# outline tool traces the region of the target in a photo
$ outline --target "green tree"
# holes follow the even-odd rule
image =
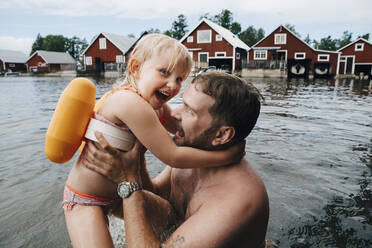
[[[369,40],[369,38],[370,34],[368,33],[365,34],[357,37],[359,38],[363,38],[367,40]]]
[[[208,13],[206,13],[204,14],[199,17],[199,21],[203,19],[203,18],[207,19],[211,21],[214,21],[213,17]]]
[[[61,35],[47,35],[43,40],[42,50],[50,51],[65,52],[66,50],[66,43],[68,42],[68,38],[65,37]]]
[[[311,39],[309,34],[307,34],[304,40],[306,43],[310,45],[311,43]]]
[[[230,29],[233,34],[238,35],[241,31],[241,25],[239,23],[235,22],[234,21],[231,25],[231,28]]]
[[[295,30],[295,26],[288,23],[284,25],[286,28],[293,32],[296,36],[301,37],[301,35]]]
[[[336,51],[338,46],[338,40],[336,39],[332,39],[330,35],[329,36],[321,39],[318,46],[318,49],[327,50]]]
[[[186,17],[182,14],[180,14],[177,18],[172,24],[172,26],[170,30],[167,30],[163,33],[178,40],[179,40],[185,35],[187,31],[186,29],[187,25],[188,27]]]
[[[65,51],[67,51],[72,57],[76,59],[80,59],[80,57],[82,54],[82,53],[88,45],[86,39],[81,39],[75,36],[69,39],[67,38],[65,45]]]
[[[150,33],[161,33],[161,31],[157,28],[153,29],[155,28],[151,28],[145,32]]]
[[[264,30],[261,28],[257,30],[252,26],[249,26],[248,28],[243,31],[239,34],[239,38],[249,46],[253,46],[255,44],[263,38],[264,38],[265,34]]]
[[[39,32],[36,38],[36,39],[32,45],[32,48],[30,54],[31,56],[35,51],[39,50],[42,50],[43,40],[44,39],[40,34]]]
[[[352,33],[347,31],[344,31],[342,36],[341,39],[337,40],[337,48],[336,50],[345,46],[351,43],[352,41]]]
[[[232,25],[233,17],[232,18],[233,13],[229,10],[227,9],[223,9],[220,13],[214,16],[214,22],[215,22],[221,26],[225,28],[230,30]]]

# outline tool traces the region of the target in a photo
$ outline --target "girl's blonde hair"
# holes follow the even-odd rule
[[[182,70],[184,70],[187,74],[191,71],[192,62],[191,58],[187,50],[187,48],[175,39],[163,34],[154,33],[143,36],[138,42],[131,53],[130,58],[127,64],[124,81],[117,87],[114,88],[118,89],[128,87],[135,88],[133,89],[138,90],[136,83],[130,69],[130,65],[133,60],[135,60],[142,66],[145,61],[150,59],[154,56],[160,56],[166,51],[171,50],[171,55],[170,62],[167,69],[168,71],[172,71],[176,65],[178,66],[182,66]]]

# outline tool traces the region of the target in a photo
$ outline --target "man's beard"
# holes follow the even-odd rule
[[[213,146],[212,147],[212,142],[218,129],[219,128],[214,125],[211,126],[213,127],[211,127],[206,130],[196,138],[194,140],[190,141],[186,139],[183,140],[185,141],[181,144],[178,145],[191,147],[203,150],[216,150],[217,148]]]

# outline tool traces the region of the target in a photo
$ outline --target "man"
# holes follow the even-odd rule
[[[242,159],[239,163],[216,167],[189,169],[166,168],[153,181],[149,178],[144,161],[144,150],[138,142],[130,152],[122,153],[110,147],[101,134],[96,133],[100,145],[89,144],[87,160],[83,162],[87,167],[104,175],[119,185],[119,195],[123,197],[123,207],[127,247],[264,247],[269,213],[268,196],[263,182],[253,167],[246,159]],[[237,77],[222,73],[212,72],[202,74],[195,78],[190,86],[183,94],[183,105],[172,111],[172,115],[179,123],[174,138],[176,143],[208,150],[223,149],[242,142],[255,125],[260,109],[260,104],[257,90]],[[173,232],[169,238],[164,236],[164,231],[170,228]]]

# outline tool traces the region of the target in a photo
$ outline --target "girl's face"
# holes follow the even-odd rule
[[[133,74],[139,91],[141,95],[154,109],[158,109],[162,107],[162,105],[175,96],[179,91],[182,83],[186,78],[188,74],[188,71],[185,71],[180,63],[176,64],[171,72],[167,68],[169,67],[171,55],[172,55],[170,49],[159,55],[154,54],[151,58],[145,61],[139,69],[135,69]]]

